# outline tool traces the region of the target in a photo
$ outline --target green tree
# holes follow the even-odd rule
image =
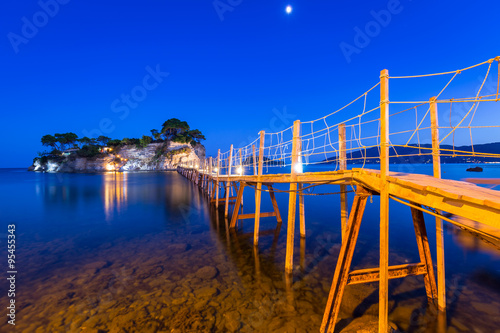
[[[188,124],[184,121],[180,121],[180,120],[176,118],[172,118],[168,120],[163,124],[161,133],[167,141],[168,140],[172,140],[177,136],[187,131],[190,129]]]
[[[77,140],[82,146],[85,145],[89,145],[91,143],[91,139],[87,137],[82,137],[84,138],[81,138]]]
[[[142,148],[144,148],[152,142],[152,137],[148,136],[142,136],[141,140],[140,138],[139,146]]]
[[[107,144],[109,145],[107,146],[114,147],[119,146],[122,142],[121,140],[117,139],[112,139],[114,140],[109,140]]]
[[[101,143],[101,145],[106,146],[107,146],[109,141],[112,139],[110,138],[102,135],[97,138],[97,142]]]
[[[99,155],[100,153],[99,147],[95,145],[84,145],[81,149],[77,151],[78,156],[83,157],[93,157]]]
[[[200,143],[202,139],[203,140],[206,140],[205,136],[202,134],[200,130],[196,129],[194,130],[190,130],[188,133],[188,137],[190,138],[190,142],[193,146]]]
[[[58,141],[55,136],[47,134],[42,137],[41,140],[42,145],[48,147],[57,148],[58,146]]]
[[[59,146],[60,150],[64,150],[68,147],[66,146],[71,146],[77,141],[78,137],[75,133],[69,132],[67,133],[57,133],[53,136],[57,139],[55,140],[61,145]]]
[[[153,138],[156,140],[159,140],[161,137],[161,133],[159,132],[157,131],[159,130],[153,129],[151,131],[150,129]]]

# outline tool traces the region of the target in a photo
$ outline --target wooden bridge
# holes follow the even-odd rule
[[[254,219],[254,246],[258,246],[260,217],[276,217],[277,223],[282,224],[282,218],[275,196],[276,190],[273,184],[284,183],[289,184],[289,199],[287,219],[287,236],[285,270],[290,275],[292,271],[297,200],[301,238],[306,236],[304,197],[306,188],[323,185],[339,185],[341,206],[340,220],[342,232],[342,244],[320,331],[334,332],[345,285],[379,281],[379,332],[388,332],[388,280],[423,274],[428,301],[445,314],[446,308],[446,294],[443,237],[443,220],[496,238],[500,233],[500,192],[463,181],[441,179],[441,156],[483,160],[500,159],[500,154],[475,150],[472,139],[473,129],[492,130],[491,141],[498,141],[498,126],[475,124],[480,119],[478,107],[499,101],[499,73],[495,77],[493,89],[485,84],[492,76],[492,64],[497,61],[500,70],[500,56],[476,65],[455,71],[427,75],[390,77],[387,70],[381,71],[380,82],[346,106],[322,118],[307,122],[294,121],[293,126],[275,133],[261,132],[256,140],[242,147],[223,153],[219,150],[216,158],[210,157],[197,164],[182,164],[177,171],[199,185],[217,209],[224,208],[225,216],[230,217],[230,227],[234,228],[240,219]],[[388,264],[389,198],[407,206],[411,209],[420,259],[417,263],[393,266]],[[351,271],[350,267],[367,199],[371,195],[380,195],[380,267]],[[437,95],[424,102],[389,101],[389,79],[435,78],[448,75],[453,76]],[[464,72],[481,69],[487,66],[487,70],[479,90],[471,97],[444,99],[439,98],[456,78]],[[432,160],[433,176],[389,171],[389,162],[393,160],[427,156]],[[466,105],[469,110],[461,113],[454,124],[439,126],[439,104],[449,104],[450,113],[456,105]],[[423,213],[435,216],[437,265],[434,271]],[[389,132],[389,120],[401,115],[406,119],[413,116],[415,112],[415,128]],[[255,191],[255,212],[250,214],[240,214],[244,191],[247,187]],[[465,129],[470,135],[472,150],[455,146],[455,133]],[[368,155],[370,148],[379,152],[376,157],[379,161],[380,170],[364,168],[366,160],[375,157]],[[261,212],[262,192],[268,192],[273,208],[273,212]],[[334,170],[318,172],[303,172],[303,165],[322,164]],[[362,102],[362,109],[339,122],[341,112],[355,106],[356,102]],[[380,86],[378,105],[369,110],[369,94]],[[355,188],[355,196],[348,213],[347,186]],[[397,107],[407,104],[412,106],[389,114],[390,103]],[[444,139],[453,140],[453,149],[442,149]],[[391,142],[405,134],[409,139],[400,145]],[[420,135],[432,142],[432,148],[428,148],[420,142]],[[413,149],[415,153],[402,155],[397,153],[399,148]],[[348,162],[362,164],[360,168],[346,168]],[[449,214],[464,217],[458,222],[449,218]],[[286,173],[272,173],[273,169],[289,171]],[[427,110],[424,115],[418,113],[418,108]],[[485,94],[486,89],[492,90],[493,94]],[[272,170],[265,174],[264,168]]]

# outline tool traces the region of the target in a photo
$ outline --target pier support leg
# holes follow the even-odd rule
[[[233,182],[227,181],[226,184],[226,190],[225,195],[226,193],[225,208],[225,216],[227,219],[228,215],[229,205],[229,200],[231,188],[231,183]]]
[[[276,215],[277,223],[282,223],[282,220],[279,209],[276,199],[274,189],[272,185],[270,184],[267,185],[269,192],[269,193],[272,203],[274,211]]]
[[[301,239],[306,237],[305,218],[305,208],[304,201],[303,188],[303,184],[299,182],[298,186],[299,190],[299,202],[300,230],[300,235]]]
[[[341,227],[342,241],[344,240],[346,231],[347,230],[348,214],[348,206],[346,189],[346,185],[340,185],[340,189],[341,195],[340,193],[341,207]]]
[[[215,196],[215,204],[217,211],[219,207],[219,181],[216,181]]]
[[[259,236],[260,223],[261,205],[262,182],[258,182],[256,187],[255,196],[255,208],[254,229],[254,246],[258,246]]]
[[[239,211],[242,201],[243,197],[243,193],[245,186],[244,182],[240,182],[240,184],[239,188],[237,192],[237,196],[234,208],[231,219],[230,228],[235,228],[237,220],[238,220]]]
[[[285,267],[285,271],[287,274],[291,274],[293,270],[293,260],[294,242],[295,222],[296,214],[297,192],[297,183],[290,183],[289,204],[288,216],[287,235]]]
[[[342,243],[338,261],[336,267],[332,284],[322,322],[320,332],[326,332],[333,333],[340,308],[341,302],[345,287],[348,282],[350,268],[355,247],[368,195],[360,191],[355,197],[353,203],[344,240]]]
[[[417,243],[421,263],[425,265],[427,273],[424,276],[425,285],[428,302],[432,304],[436,305],[437,293],[436,283],[432,261],[432,259],[426,230],[424,218],[422,211],[412,207],[411,210]],[[421,205],[413,204],[416,206],[420,206]]]
[[[444,250],[443,224],[442,220],[436,217],[436,236],[437,258],[437,265],[438,303],[438,308],[440,312],[446,312],[446,292],[445,273]]]

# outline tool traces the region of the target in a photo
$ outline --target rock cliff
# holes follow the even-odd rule
[[[200,144],[193,146],[189,144],[184,144],[170,142],[166,143],[152,143],[144,148],[138,148],[134,145],[121,146],[110,153],[103,153],[93,157],[79,157],[77,153],[66,156],[49,157],[45,160],[37,159],[34,163],[28,170],[33,171],[60,172],[87,172],[122,171],[139,171],[170,170],[175,169],[179,163],[184,162],[198,164],[201,158],[205,158],[205,150],[204,146]]]

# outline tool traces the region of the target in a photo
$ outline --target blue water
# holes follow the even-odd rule
[[[0,169],[1,254],[6,264],[7,225],[16,224],[16,263],[18,272],[16,300],[16,330],[30,332],[78,332],[94,329],[110,332],[204,331],[208,332],[231,331],[265,332],[278,331],[316,332],[320,324],[340,247],[339,195],[305,196],[307,237],[302,242],[296,230],[293,282],[286,281],[284,271],[288,193],[278,193],[277,198],[284,224],[278,229],[275,218],[262,218],[258,252],[253,249],[253,220],[241,220],[236,231],[225,228],[228,222],[211,208],[206,197],[191,183],[175,172],[142,173],[70,174],[33,173],[18,169]],[[445,223],[445,256],[448,302],[448,327],[491,333],[500,326],[500,252],[498,246]],[[434,330],[435,318],[427,307],[423,280],[420,276],[390,281],[390,318],[403,331]],[[390,210],[390,265],[419,261],[409,207],[391,201]],[[374,196],[368,201],[352,265],[353,269],[375,267],[378,261],[378,197]],[[342,304],[339,327],[348,325],[353,318],[377,313],[377,284],[347,287]],[[443,178],[453,179],[476,178],[500,178],[500,165],[483,165],[483,173],[464,172],[471,165],[450,164],[442,166]],[[432,174],[432,165],[390,165],[392,171]],[[434,217],[426,217],[427,230],[435,263]],[[254,205],[253,191],[247,188],[244,197],[243,213],[251,213]],[[339,192],[337,186],[321,186],[310,190],[310,194]],[[8,284],[2,283],[0,293],[0,307],[6,309]],[[263,192],[262,211],[273,211],[267,194]],[[322,166],[305,166],[304,171],[324,170]],[[3,320],[0,330],[5,331],[12,328]],[[276,185],[277,189],[287,190],[287,185]]]

